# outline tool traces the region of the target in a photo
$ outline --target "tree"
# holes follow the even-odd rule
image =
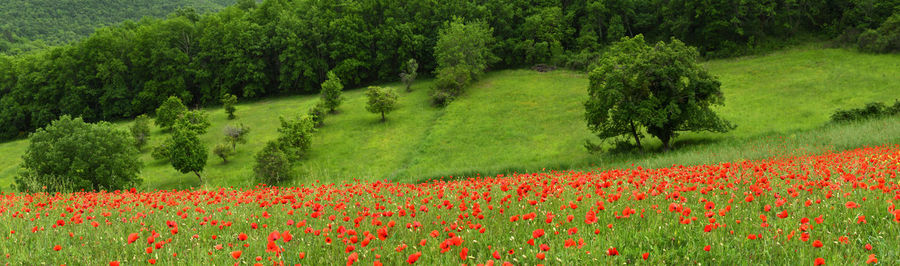
[[[135,141],[134,144],[138,151],[141,151],[142,147],[148,142],[150,134],[149,116],[142,114],[135,119],[130,129],[131,134]]]
[[[312,135],[315,131],[314,122],[307,116],[302,118],[287,120],[282,117],[279,117],[282,126],[277,130],[280,134],[277,140],[281,150],[285,152],[290,160],[298,160],[302,158],[305,153],[309,148],[311,144],[311,139]]]
[[[21,191],[45,191],[110,190],[121,189],[140,184],[142,180],[137,176],[142,166],[138,158],[139,153],[134,144],[134,140],[128,132],[105,122],[93,124],[86,123],[80,118],[73,118],[65,114],[44,128],[38,130],[31,135],[29,146],[22,158],[24,171],[15,178],[17,189]]]
[[[207,113],[197,110],[184,112],[180,115],[176,122],[183,120],[185,127],[195,132],[199,135],[205,134],[210,126],[211,124],[208,118]]]
[[[173,145],[171,148],[170,160],[173,167],[181,173],[188,173],[192,172],[197,176],[201,183],[203,182],[200,172],[205,168],[208,156],[206,148],[198,137],[198,133],[193,129],[188,120],[179,119],[174,127],[172,138]]]
[[[400,74],[401,80],[406,87],[406,92],[411,92],[411,85],[415,80],[417,76],[418,63],[415,59],[411,59],[406,63],[406,68],[402,70]]]
[[[343,99],[341,95],[342,93],[343,86],[340,79],[332,70],[327,73],[327,80],[321,84],[321,99],[325,106],[332,113],[334,113],[336,109],[341,103]]]
[[[175,145],[171,137],[164,139],[164,142],[159,144],[158,146],[154,147],[151,153],[151,157],[155,160],[160,160],[168,162],[170,160],[172,152],[172,147]]]
[[[174,96],[170,96],[160,107],[156,109],[156,117],[155,124],[165,130],[170,130],[175,123],[175,121],[182,113],[187,112],[187,109],[179,98]]]
[[[393,89],[374,86],[370,86],[366,92],[368,99],[366,108],[369,112],[376,113],[381,113],[381,118],[382,122],[386,122],[385,114],[389,113],[395,109],[398,96]]]
[[[624,136],[631,136],[639,147],[644,131],[661,140],[664,150],[668,150],[672,139],[676,137],[678,131],[697,131],[726,132],[734,128],[731,123],[718,117],[710,107],[714,105],[723,105],[724,98],[720,89],[720,83],[703,68],[697,61],[699,54],[695,48],[690,47],[675,39],[668,43],[660,42],[652,46],[646,43],[642,35],[638,35],[633,38],[625,37],[619,42],[612,45],[597,67],[590,72],[589,100],[585,103],[587,126],[602,139]]]
[[[434,49],[434,56],[437,63],[436,73],[438,78],[433,97],[442,97],[442,99],[434,99],[438,102],[443,103],[448,102],[460,94],[465,86],[480,76],[491,62],[496,60],[491,51],[491,46],[493,42],[493,30],[483,21],[464,23],[460,19],[456,19],[448,23],[440,30],[437,43]]]
[[[242,144],[247,142],[247,136],[250,132],[250,128],[242,123],[238,126],[230,125],[225,126],[223,130],[225,137],[227,142],[231,144],[232,151],[236,151],[236,144],[240,143]]]
[[[228,119],[230,120],[235,118],[234,112],[236,111],[235,105],[237,102],[237,96],[230,94],[227,93],[223,95],[221,100],[225,111],[228,115]]]
[[[280,144],[276,141],[269,141],[264,148],[255,157],[256,162],[253,168],[258,180],[263,183],[272,184],[276,184],[286,179],[290,178],[291,164],[287,154],[280,148]]]
[[[223,143],[219,143],[214,147],[213,152],[216,156],[220,157],[223,161],[223,163],[227,163],[227,156],[228,158],[231,154],[232,156],[233,151],[229,146],[228,144]]]

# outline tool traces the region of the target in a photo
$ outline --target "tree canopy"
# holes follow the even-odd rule
[[[16,178],[17,189],[21,191],[57,191],[68,192],[82,190],[90,191],[123,189],[140,184],[142,180],[138,177],[142,165],[138,159],[138,152],[134,140],[129,132],[105,122],[94,124],[86,123],[80,118],[75,118],[65,115],[44,128],[37,130],[30,138],[31,142],[23,156],[23,164],[24,172]]]
[[[679,131],[699,131],[726,132],[734,128],[732,124],[718,117],[710,107],[724,104],[724,97],[720,89],[720,83],[697,62],[698,54],[697,50],[675,39],[650,45],[646,42],[641,34],[633,38],[624,37],[621,41],[612,45],[596,68],[590,72],[589,99],[585,104],[588,127],[602,139],[629,136],[640,146],[644,131],[662,141],[664,150],[668,150],[672,141]]]
[[[393,89],[374,86],[370,86],[366,92],[367,99],[368,99],[366,108],[369,112],[376,113],[380,113],[382,122],[386,121],[385,113],[389,113],[395,109],[398,96],[396,92]]]

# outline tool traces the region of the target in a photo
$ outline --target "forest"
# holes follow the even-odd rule
[[[114,25],[125,20],[138,20],[145,16],[161,18],[181,8],[192,8],[202,13],[219,10],[229,5],[234,4],[234,0],[75,0],[5,0],[0,2],[0,53],[18,53],[76,41],[93,33],[95,28]]]
[[[91,35],[75,42],[11,55],[0,55],[0,125],[0,139],[20,138],[65,114],[80,117],[89,122],[122,119],[151,113],[170,96],[177,96],[189,107],[215,105],[226,92],[248,100],[270,95],[316,93],[331,70],[349,87],[397,80],[405,62],[415,58],[423,74],[435,70],[434,48],[438,40],[438,29],[447,28],[451,21],[479,22],[491,27],[491,70],[545,64],[584,70],[611,44],[627,36],[643,35],[650,42],[678,39],[697,48],[704,58],[728,57],[771,50],[804,36],[832,40],[839,45],[872,47],[871,52],[896,52],[900,43],[900,0],[881,1],[871,0],[821,1],[778,0],[772,1],[621,0],[605,1],[508,1],[504,0],[460,1],[381,0],[335,1],[245,0],[215,12],[203,13],[204,8],[183,8],[161,19],[149,16],[95,29]],[[69,33],[58,34],[41,19],[7,19],[0,28],[6,43],[22,37],[45,38],[50,44],[79,38]],[[99,21],[78,26],[107,25]],[[207,6],[227,3],[212,0]]]

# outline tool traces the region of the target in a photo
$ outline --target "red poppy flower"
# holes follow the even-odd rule
[[[814,240],[812,244],[813,246],[817,248],[821,248],[823,245],[823,243],[819,240]]]
[[[410,255],[406,261],[409,264],[413,264],[420,258],[422,254],[421,252],[417,252],[415,253]]]
[[[540,252],[542,253],[537,253],[536,255],[536,259],[537,258],[540,260],[544,260],[545,258],[545,253],[544,253]]]
[[[814,260],[814,265],[816,266],[821,265],[825,265],[825,260],[823,258],[819,257]]]
[[[615,249],[617,248],[613,247],[607,250],[607,255],[610,256],[614,256],[619,255],[619,252]]]
[[[53,250],[58,251],[59,251],[63,248],[59,245],[55,245],[53,248]]]

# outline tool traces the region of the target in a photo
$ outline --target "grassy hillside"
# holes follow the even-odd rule
[[[866,55],[845,50],[804,47],[761,56],[711,61],[704,64],[723,82],[727,105],[719,109],[722,116],[738,124],[738,129],[728,134],[689,133],[677,139],[678,150],[665,154],[654,153],[590,155],[582,146],[585,140],[594,138],[584,124],[582,103],[586,98],[587,76],[576,72],[560,71],[541,73],[525,70],[491,71],[464,96],[442,110],[428,105],[430,81],[417,82],[412,93],[401,92],[400,109],[388,115],[387,123],[381,123],[378,115],[366,112],[363,91],[358,89],[347,91],[339,114],[329,116],[324,127],[316,134],[308,160],[302,161],[296,169],[302,177],[299,182],[388,179],[410,183],[435,176],[513,171],[539,171],[544,168],[624,167],[633,163],[644,166],[705,163],[723,160],[755,159],[795,151],[813,151],[900,142],[900,117],[839,126],[824,126],[834,109],[860,106],[869,101],[892,101],[900,97],[900,55]],[[213,125],[203,139],[210,148],[222,140],[222,128],[229,123],[243,122],[251,126],[250,143],[238,146],[238,154],[225,165],[210,153],[204,179],[212,186],[252,186],[253,156],[267,140],[275,138],[279,115],[289,116],[302,114],[317,101],[317,96],[294,96],[238,105],[237,120],[227,121],[221,108],[208,109]],[[147,147],[143,156],[145,167],[141,174],[148,188],[184,188],[200,185],[195,176],[175,172],[167,163],[152,161]],[[28,141],[0,143],[0,187],[7,191]],[[151,147],[165,138],[158,129],[153,130]],[[400,84],[383,84],[399,88]]]
[[[94,32],[95,28],[112,25],[127,20],[137,20],[145,16],[158,17],[163,17],[181,7],[191,7],[200,12],[205,12],[218,10],[235,2],[235,0],[109,0],[102,1],[95,0],[5,0],[0,2],[0,54],[8,49],[28,49],[34,45],[33,41],[39,41],[47,45],[59,45],[85,37]]]

